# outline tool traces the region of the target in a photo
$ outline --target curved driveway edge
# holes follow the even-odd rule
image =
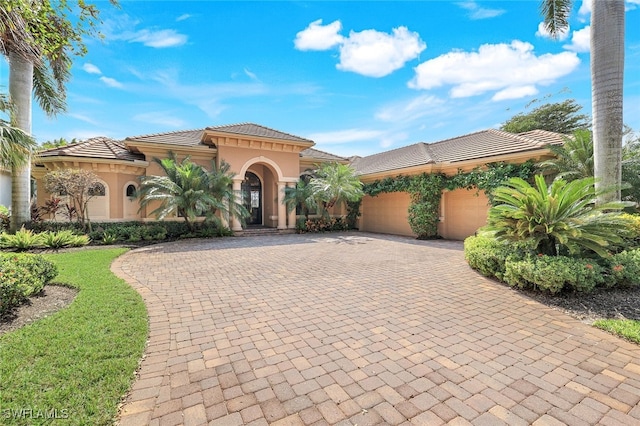
[[[149,313],[150,335],[140,371],[120,415],[120,425],[311,425],[436,424],[640,425],[640,348],[527,298],[475,273],[466,265],[460,242],[426,241],[362,233],[230,238],[169,243],[134,250],[116,259],[111,270],[128,282],[143,296]]]

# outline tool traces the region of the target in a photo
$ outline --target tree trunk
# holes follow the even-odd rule
[[[33,78],[33,62],[26,60],[13,52],[8,52],[9,70],[9,93],[14,109],[14,125],[30,135],[32,130],[32,100]],[[23,224],[30,221],[30,204],[31,190],[30,179],[31,164],[29,160],[26,165],[20,168],[12,167],[12,197],[11,230],[15,231]]]
[[[623,88],[625,7],[624,0],[592,0],[591,33],[591,61],[594,167],[597,189],[618,188],[598,198],[598,202],[603,203],[609,201],[620,200],[622,135],[623,129]]]

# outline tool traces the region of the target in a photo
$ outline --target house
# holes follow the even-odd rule
[[[516,135],[496,130],[487,130],[431,144],[420,143],[368,156],[349,159],[315,149],[311,140],[252,123],[230,125],[129,137],[121,141],[101,137],[41,152],[31,170],[37,186],[37,205],[43,205],[50,196],[43,189],[42,178],[48,171],[65,168],[91,169],[100,179],[102,186],[90,203],[89,210],[92,221],[155,220],[150,214],[151,208],[139,210],[138,200],[132,197],[138,187],[140,176],[160,174],[163,170],[151,159],[167,157],[173,151],[180,159],[188,155],[193,162],[208,167],[226,161],[234,172],[233,189],[247,194],[245,204],[251,214],[246,224],[277,228],[282,230],[296,228],[296,212],[288,212],[283,204],[284,188],[295,186],[300,176],[316,168],[319,163],[335,161],[351,165],[365,183],[390,176],[432,173],[454,174],[459,170],[468,170],[495,161],[520,162],[549,156],[548,143],[562,143],[561,135],[543,131],[534,131]],[[439,234],[446,238],[461,239],[471,234],[486,221],[488,206],[486,197],[473,191],[457,190],[443,194]],[[366,231],[404,235],[412,235],[407,219],[409,196],[403,192],[363,198],[359,228]],[[242,231],[241,223],[235,219],[230,225],[234,231]]]

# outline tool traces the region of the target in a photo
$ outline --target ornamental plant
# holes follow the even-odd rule
[[[594,188],[595,180],[591,178],[577,179],[568,183],[558,178],[548,187],[543,176],[536,174],[534,186],[519,178],[513,178],[494,191],[495,204],[490,210],[488,216],[488,228],[498,240],[531,241],[537,252],[544,255],[557,256],[560,248],[576,255],[581,251],[593,252],[602,257],[607,256],[610,248],[623,242],[623,236],[628,233],[628,221],[621,217],[620,212],[627,204],[623,202],[596,204],[596,199],[599,195]]]

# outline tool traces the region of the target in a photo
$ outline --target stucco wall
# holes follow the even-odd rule
[[[11,175],[9,171],[0,170],[0,205],[7,207],[11,207]]]
[[[462,240],[475,233],[477,229],[485,225],[489,208],[488,200],[485,193],[474,190],[459,189],[452,191],[444,191],[441,203],[441,210],[442,214],[441,221],[439,225],[439,232],[445,239]]]
[[[360,228],[362,231],[392,234],[410,236],[414,236],[408,222],[408,208],[410,201],[410,197],[408,193],[400,192],[384,193],[380,194],[376,197],[365,196],[362,200],[361,209]]]

